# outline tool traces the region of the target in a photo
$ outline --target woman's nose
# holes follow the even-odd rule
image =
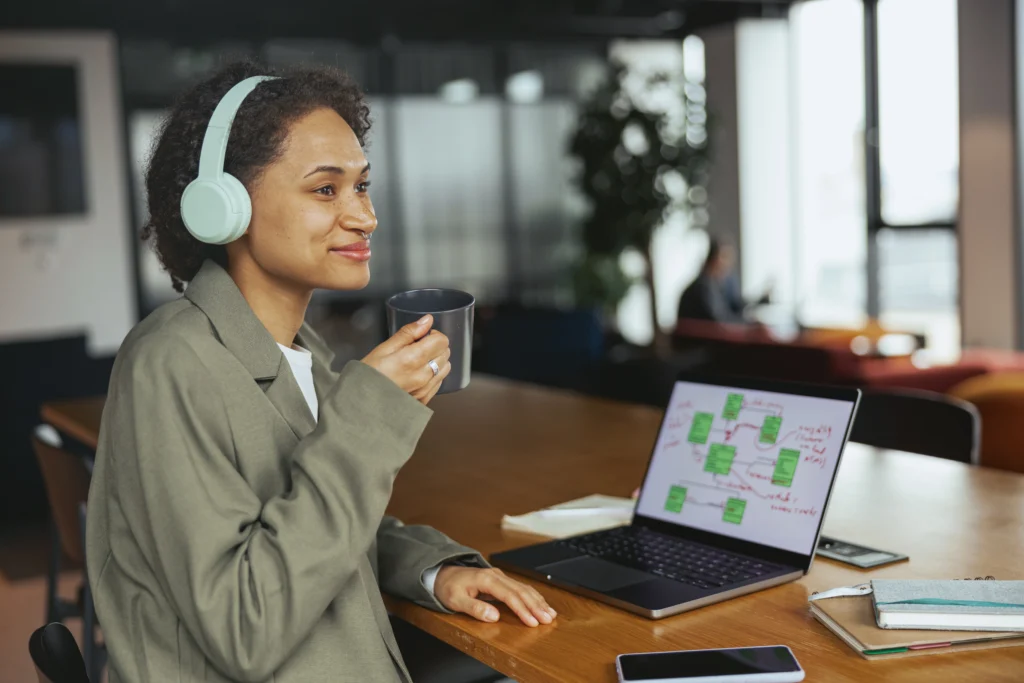
[[[372,211],[364,209],[347,213],[342,218],[342,224],[344,228],[351,230],[360,231],[368,235],[376,229],[378,222]]]

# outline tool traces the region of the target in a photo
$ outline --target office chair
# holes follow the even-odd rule
[[[45,428],[36,429],[32,442],[43,477],[51,512],[51,551],[47,580],[46,623],[61,622],[70,617],[82,617],[83,623],[84,662],[89,673],[97,681],[105,661],[105,650],[97,639],[97,621],[85,569],[85,509],[91,475],[85,462],[81,456],[68,450],[54,430]],[[66,557],[82,567],[82,580],[76,600],[64,599],[58,595],[57,589],[62,557]]]
[[[62,623],[54,622],[39,628],[31,635],[29,643],[29,652],[35,666],[39,683],[90,683],[85,664],[73,635]]]
[[[47,581],[46,623],[59,622],[69,617],[81,617],[81,604],[60,598],[57,592],[57,581],[61,568],[61,560],[65,557],[80,566],[84,565],[84,549],[78,507],[87,500],[91,476],[81,458],[65,449],[60,439],[52,429],[44,426],[36,430],[31,440],[44,481],[51,513],[51,547]]]
[[[984,438],[982,439],[980,461],[983,466],[1024,473],[1024,432],[1021,428],[1024,417],[1024,372],[999,372],[974,377],[952,387],[949,392],[952,396],[972,404],[980,414],[985,426]]]
[[[864,389],[849,440],[878,448],[898,450],[933,456],[970,464],[978,464],[981,424],[978,409],[965,401],[938,393],[913,390],[894,390],[888,391]]]

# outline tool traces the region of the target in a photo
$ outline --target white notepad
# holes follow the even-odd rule
[[[599,530],[628,525],[631,521],[636,500],[599,494],[595,494],[546,508],[544,510],[567,510],[583,508],[609,508],[599,513],[589,514],[544,515],[540,510],[516,516],[505,515],[501,521],[501,527],[505,529],[526,532],[553,538],[564,538]]]

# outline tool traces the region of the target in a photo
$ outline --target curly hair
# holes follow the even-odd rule
[[[225,170],[240,180],[250,192],[264,169],[279,157],[290,126],[296,120],[317,109],[326,108],[334,110],[350,125],[361,145],[365,146],[370,124],[369,108],[359,87],[343,72],[332,68],[303,66],[286,69],[272,69],[255,62],[246,61],[229,64],[182,94],[163,123],[149,161],[145,179],[150,213],[142,231],[142,240],[153,239],[153,248],[177,291],[181,293],[208,257],[226,267],[227,255],[224,246],[202,243],[189,233],[181,218],[180,202],[184,189],[197,176],[202,140],[215,107],[231,87],[248,77],[260,75],[277,76],[277,80],[264,81],[244,100],[233,122],[226,151]]]

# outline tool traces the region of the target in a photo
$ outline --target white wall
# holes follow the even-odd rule
[[[29,340],[86,332],[91,354],[114,353],[134,322],[135,307],[129,244],[130,238],[123,130],[116,41],[110,33],[45,33],[0,31],[0,61],[45,64],[74,64],[78,67],[87,214],[76,217],[0,219],[0,341]]]
[[[1015,276],[1018,244],[1017,234],[1015,162],[1016,142],[1013,95],[1014,85],[1013,0],[971,0],[959,2],[960,107],[961,157],[960,168],[961,195],[959,212],[963,341],[965,347],[1013,348],[1017,343],[1017,324],[1020,294]]]

